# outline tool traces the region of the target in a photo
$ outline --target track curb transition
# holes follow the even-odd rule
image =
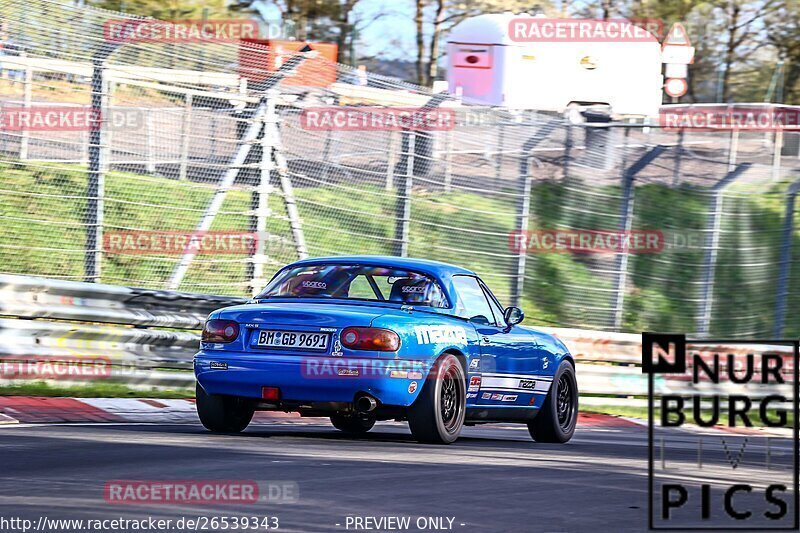
[[[29,423],[72,423],[89,422],[100,423],[104,422],[115,423],[125,422],[140,423],[199,423],[193,399],[104,398],[76,398],[21,396],[0,396],[0,424]],[[635,422],[618,417],[591,413],[581,413],[578,426],[596,428],[642,427]],[[254,418],[254,423],[319,423],[320,418],[303,418],[295,413],[269,412],[257,412]]]
[[[77,398],[21,396],[0,396],[0,426],[21,423],[127,423],[178,424],[199,424],[194,399],[103,398]],[[578,428],[589,429],[622,429],[647,431],[647,420],[595,413],[579,413]],[[327,423],[327,418],[302,417],[297,413],[271,412],[255,412],[253,424],[316,424]],[[787,432],[766,428],[730,428],[720,426],[710,429],[699,429],[692,432],[707,433],[717,430],[739,435],[786,436]],[[510,427],[525,427],[518,424],[498,424]]]

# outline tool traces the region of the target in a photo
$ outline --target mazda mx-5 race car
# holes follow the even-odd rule
[[[377,420],[407,420],[414,437],[424,442],[453,443],[464,426],[487,422],[525,422],[534,440],[566,443],[574,433],[579,406],[574,360],[563,343],[542,331],[519,326],[524,314],[518,307],[503,308],[486,285],[471,271],[442,263],[395,257],[356,256],[307,259],[289,265],[279,270],[265,289],[248,303],[220,309],[210,314],[202,333],[201,350],[195,355],[197,409],[202,425],[214,432],[238,432],[245,429],[256,410],[297,411],[306,416],[329,416],[334,428],[355,434],[369,431]]]

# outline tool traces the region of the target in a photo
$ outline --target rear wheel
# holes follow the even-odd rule
[[[349,415],[335,414],[330,417],[331,422],[334,427],[339,430],[347,433],[360,434],[368,432],[374,426],[376,419],[370,415],[360,414]]]
[[[453,354],[446,354],[438,360],[436,368],[425,382],[418,398],[409,408],[408,413],[409,425],[412,433],[417,440],[424,442],[447,444],[454,442],[458,437],[464,422],[466,406],[466,381],[463,369],[458,359]]]
[[[562,361],[556,373],[549,393],[538,415],[533,421],[528,423],[528,428],[531,435],[537,442],[564,443],[570,440],[574,433],[577,421],[578,411],[578,391],[574,368],[568,361]]]
[[[233,396],[207,394],[198,382],[196,386],[196,407],[199,418],[203,426],[212,432],[235,433],[243,431],[248,425],[252,419],[255,408],[254,403],[246,399]]]

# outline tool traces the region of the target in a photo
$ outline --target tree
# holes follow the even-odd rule
[[[119,11],[130,14],[151,17],[162,20],[215,18],[223,18],[231,15],[225,0],[213,0],[207,1],[199,0],[89,0],[85,3],[92,6],[114,11]]]
[[[762,81],[758,77],[758,71],[763,68],[765,57],[763,51],[765,44],[764,25],[766,17],[776,9],[777,0],[633,0],[619,7],[620,15],[641,18],[652,18],[662,20],[666,31],[675,22],[683,23],[691,37],[695,52],[694,62],[689,69],[689,83],[688,98],[693,101],[729,101],[745,94],[751,99],[750,94],[759,90]]]
[[[734,63],[746,61],[753,52],[764,45],[765,41],[758,37],[763,37],[762,27],[765,17],[774,12],[777,7],[777,2],[770,0],[759,3],[740,0],[726,0],[718,3],[716,12],[724,14],[726,39],[721,67],[721,89],[723,102],[729,102],[731,95],[731,79]]]
[[[436,0],[435,5],[435,10],[433,20],[433,30],[429,46],[427,80],[428,83],[432,83],[437,74],[438,60],[440,56],[439,48],[440,50],[441,33],[445,18],[445,0]]]
[[[359,0],[343,0],[339,5],[339,9],[336,15],[338,30],[338,35],[336,36],[337,50],[337,63],[345,63],[345,55],[348,49],[348,38],[350,37],[353,26],[350,21],[351,13]]]
[[[425,85],[424,69],[425,55],[424,36],[423,32],[424,28],[424,0],[415,0],[415,13],[416,41],[417,56],[416,57],[416,69],[417,85]]]
[[[766,25],[770,30],[767,35],[768,42],[775,48],[778,58],[784,61],[784,102],[797,102],[800,98],[800,0],[784,0],[778,5],[776,10],[766,17]]]

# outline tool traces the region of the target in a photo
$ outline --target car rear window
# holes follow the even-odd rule
[[[279,274],[255,299],[290,298],[323,298],[394,302],[422,306],[447,307],[447,301],[441,288],[435,279],[425,274],[396,268],[356,265],[328,265],[324,264],[299,266],[287,269]]]

